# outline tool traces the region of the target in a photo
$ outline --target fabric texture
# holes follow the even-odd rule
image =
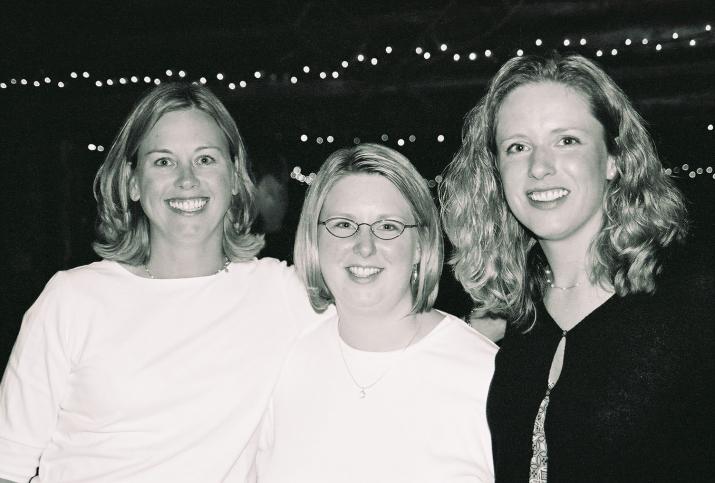
[[[687,482],[712,481],[715,356],[713,303],[715,291],[711,264],[684,264],[681,258],[670,259],[659,279],[655,293],[619,297],[614,295],[568,332],[562,371],[557,384],[549,391],[549,400],[543,423],[548,456],[548,482]],[[549,371],[562,331],[548,313],[543,304],[539,302],[535,327],[525,334],[514,332],[507,335],[496,358],[495,374],[489,392],[488,415],[492,438],[497,482],[524,482],[529,480],[534,422],[546,392]]]
[[[242,481],[255,458],[255,432],[286,356],[302,331],[318,321],[293,270],[274,259],[231,264],[228,270],[211,276],[181,279],[147,279],[135,276],[116,262],[103,261],[55,274],[25,316],[0,387],[0,478],[26,482],[40,466],[38,483],[167,482],[197,482]]]
[[[390,483],[424,483],[493,482],[492,461],[485,406],[488,386],[492,373],[496,345],[457,318],[446,314],[444,319],[426,336],[407,349],[383,353],[360,351],[345,344],[339,336],[336,317],[323,323],[315,330],[300,340],[288,361],[274,394],[262,427],[258,463],[258,481],[262,483],[349,483],[353,482]],[[379,379],[362,398],[343,361],[339,343],[356,381],[365,386]]]

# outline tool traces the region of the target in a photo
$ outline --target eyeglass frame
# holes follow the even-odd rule
[[[332,217],[322,221],[318,221],[318,225],[323,225],[330,235],[340,239],[345,239],[350,238],[356,235],[362,225],[366,225],[369,227],[370,233],[378,239],[386,241],[393,240],[401,236],[407,228],[415,228],[420,226],[420,224],[406,224],[398,220],[390,219],[389,218],[377,220],[372,223],[363,222],[359,223],[349,218],[343,217]],[[356,225],[356,229],[352,234],[345,236],[339,236],[335,234],[328,228],[327,223],[332,220],[344,220],[352,223]],[[376,234],[372,227],[386,221],[392,222],[402,226],[402,230],[395,236],[391,238],[384,238]]]

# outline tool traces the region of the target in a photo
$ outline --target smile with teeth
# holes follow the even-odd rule
[[[376,267],[354,266],[346,267],[350,273],[354,276],[360,278],[367,278],[376,274],[382,271],[382,269]]]
[[[201,210],[205,206],[208,201],[208,198],[192,198],[190,199],[172,199],[168,200],[168,205],[174,209],[186,212],[195,212]]]
[[[565,189],[550,189],[552,190],[538,191],[532,191],[527,193],[527,195],[531,200],[539,202],[547,202],[554,201],[558,199],[568,195],[569,191]]]

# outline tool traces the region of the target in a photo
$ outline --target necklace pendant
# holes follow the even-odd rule
[[[360,393],[359,395],[360,399],[364,399],[366,396],[366,392],[364,388],[362,388],[360,389]]]

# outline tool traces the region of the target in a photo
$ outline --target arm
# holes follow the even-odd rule
[[[61,399],[65,391],[70,370],[70,364],[67,355],[67,341],[62,324],[72,317],[73,308],[72,298],[65,288],[67,281],[58,273],[47,285],[37,300],[24,316],[21,328],[0,385],[0,478],[24,482],[35,476],[41,455],[54,430]]]

